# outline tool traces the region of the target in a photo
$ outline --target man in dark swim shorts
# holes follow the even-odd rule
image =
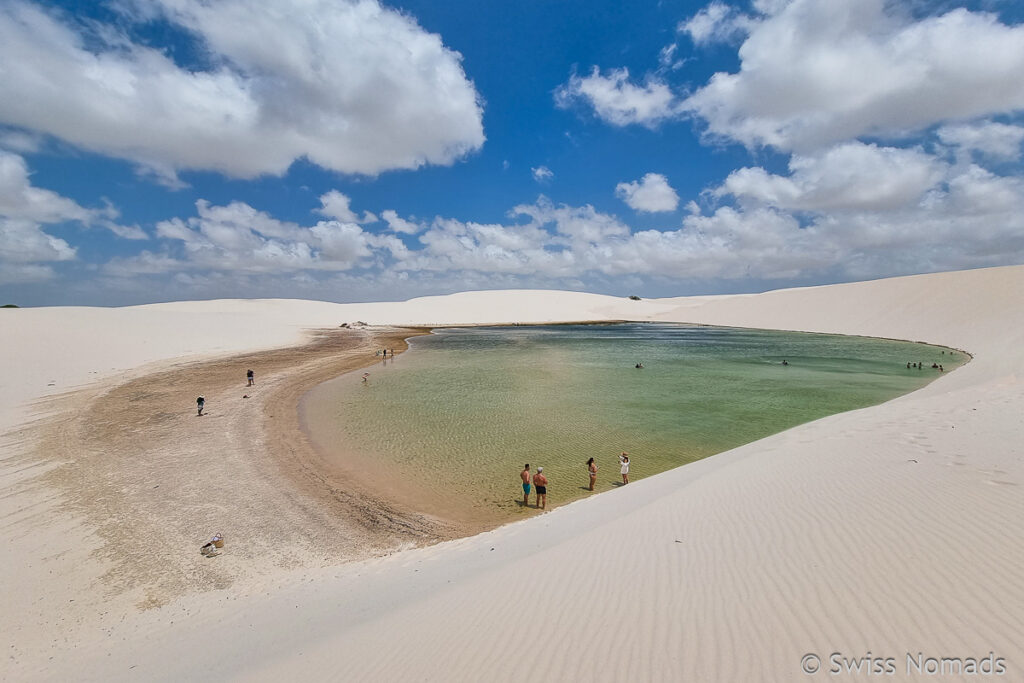
[[[525,463],[524,469],[521,473],[522,485],[524,495],[523,504],[524,507],[528,505],[528,501],[531,488],[530,480],[530,465]]]
[[[544,509],[546,506],[546,486],[548,482],[546,477],[542,474],[543,470],[543,467],[538,467],[537,472],[532,479],[536,489],[536,497],[537,507]]]

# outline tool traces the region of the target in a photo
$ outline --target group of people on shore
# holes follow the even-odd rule
[[[520,474],[523,492],[523,507],[528,507],[531,489],[535,489],[535,508],[546,509],[546,498],[548,479],[543,473],[544,467],[538,467],[536,473],[531,475],[530,464],[526,463]],[[630,459],[627,452],[622,452],[618,457],[620,465],[620,473],[622,477],[622,485],[629,484]],[[587,460],[586,465],[589,481],[589,490],[594,492],[598,469],[596,460],[592,457]]]

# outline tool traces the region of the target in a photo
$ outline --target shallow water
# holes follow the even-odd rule
[[[472,518],[500,522],[521,512],[519,474],[524,463],[543,466],[549,479],[549,506],[588,495],[585,461],[593,455],[599,467],[596,491],[607,490],[621,481],[617,456],[623,449],[631,454],[631,481],[666,470],[830,414],[877,404],[925,385],[940,375],[930,364],[941,363],[948,372],[966,360],[965,354],[941,347],[879,339],[668,324],[601,325],[447,329],[411,339],[408,353],[374,367],[366,384],[355,372],[319,386],[306,399],[307,429],[326,458],[353,458],[421,489],[428,508],[431,496],[457,506]],[[925,369],[906,369],[906,363],[919,361]]]

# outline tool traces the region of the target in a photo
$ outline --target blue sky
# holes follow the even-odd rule
[[[338,0],[113,0],[105,2],[0,2],[0,303],[115,305],[219,297],[285,297],[347,301],[392,300],[471,289],[552,288],[650,296],[738,292],[1024,262],[1024,78],[1024,11],[1015,2],[884,2],[880,0],[756,0],[752,2],[379,2]]]

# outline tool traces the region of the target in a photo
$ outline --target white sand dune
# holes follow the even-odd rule
[[[0,327],[0,344],[15,366],[1,381],[3,426],[27,421],[33,400],[90,381],[109,381],[184,359],[295,343],[304,329],[361,320],[374,324],[445,324],[620,319],[673,321],[889,337],[938,343],[970,351],[975,360],[914,393],[875,407],[827,418],[475,537],[326,569],[283,572],[277,584],[189,596],[161,608],[129,614],[119,625],[83,634],[53,661],[9,661],[8,678],[64,680],[320,680],[741,681],[860,680],[866,673],[829,676],[832,652],[848,658],[891,658],[896,680],[906,678],[908,658],[1001,659],[1005,680],[1024,680],[1024,265],[748,295],[639,301],[562,292],[480,292],[395,303],[345,305],[290,301],[195,302],[116,309],[44,309],[0,312],[16,323]],[[16,557],[8,557],[0,579],[21,590],[45,591],[61,582],[60,571],[28,583]],[[801,659],[810,652],[820,657],[822,670],[811,678],[801,671]],[[6,614],[4,632],[46,629]],[[12,511],[3,508],[5,537],[25,533]],[[958,676],[921,676],[919,680],[959,680]],[[61,557],[44,566],[60,570]]]

